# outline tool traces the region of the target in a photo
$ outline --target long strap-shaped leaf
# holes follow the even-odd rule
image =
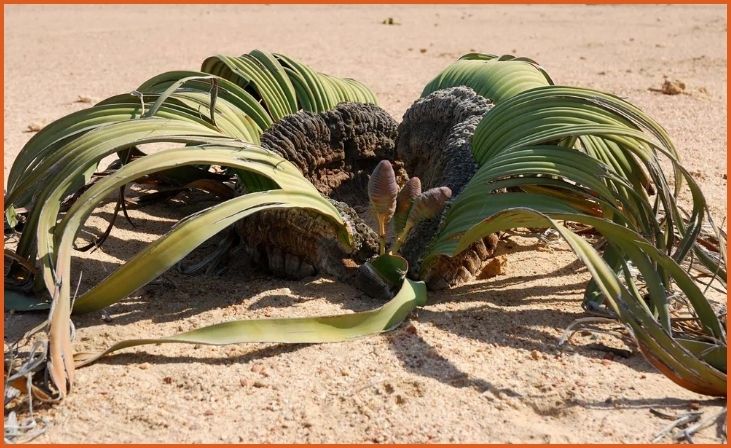
[[[262,132],[278,119],[295,112],[300,108],[320,112],[330,109],[342,101],[376,102],[375,96],[365,85],[353,80],[334,77],[314,72],[308,67],[282,55],[275,55],[255,50],[236,59],[223,56],[210,58],[204,62],[204,70],[214,74],[189,71],[168,72],[152,78],[144,83],[132,94],[111,97],[88,109],[76,112],[53,122],[31,138],[15,159],[8,178],[6,208],[10,206],[31,208],[33,198],[37,191],[38,179],[46,179],[45,162],[64,150],[66,144],[85,133],[104,125],[139,118],[142,113],[153,114],[159,117],[197,122],[214,130],[213,119],[207,110],[215,110],[217,115],[222,114],[225,122],[218,128],[224,135],[257,143]],[[95,165],[89,167],[72,185],[74,189],[82,187],[95,169]],[[304,88],[302,74],[307,76],[309,85],[320,86],[319,94]],[[292,68],[281,66],[280,60],[299,70],[296,74]],[[218,87],[213,90],[208,80],[214,80]],[[259,103],[263,100],[270,110]]]
[[[101,352],[78,352],[73,355],[77,368],[89,364],[109,353],[126,348],[142,345],[168,343],[179,343],[217,345],[257,342],[276,343],[329,343],[340,342],[391,330],[403,322],[416,306],[423,306],[426,302],[426,288],[424,283],[405,279],[398,293],[391,300],[381,307],[370,311],[327,316],[292,318],[240,320],[213,325],[168,337],[153,339],[130,339],[115,344]]]
[[[699,393],[718,396],[726,396],[726,374],[706,361],[702,355],[695,354],[680,341],[673,339],[672,335],[653,316],[640,295],[631,292],[625,287],[611,268],[588,242],[560,224],[557,220],[567,220],[580,222],[593,226],[605,236],[610,243],[619,247],[630,260],[637,262],[646,257],[660,264],[667,270],[690,301],[709,333],[716,341],[713,347],[726,352],[726,338],[724,330],[702,293],[686,272],[669,257],[644,240],[641,236],[626,228],[602,219],[580,214],[555,212],[542,213],[535,209],[527,208],[511,208],[501,210],[476,224],[467,231],[455,243],[440,246],[440,254],[451,256],[465,249],[476,240],[497,231],[517,227],[550,227],[556,229],[584,263],[607,300],[622,321],[629,326],[648,360],[674,381],[682,386]],[[424,260],[425,264],[439,254],[431,251]],[[716,352],[707,352],[708,356],[716,357]]]
[[[622,162],[618,157],[625,158],[625,162],[615,164],[615,172],[634,185],[647,184],[646,175],[637,162],[644,166],[657,189],[657,195],[662,204],[665,214],[663,238],[655,238],[655,242],[668,250],[673,249],[676,231],[682,237],[674,254],[676,260],[681,261],[693,247],[707,210],[703,196],[697,185],[679,163],[675,149],[662,128],[632,105],[616,97],[589,89],[554,86],[548,86],[525,91],[497,105],[479,124],[472,141],[475,158],[482,165],[499,154],[527,146],[555,142],[572,137],[594,137],[581,141],[589,146],[586,153],[595,156],[602,151],[601,160]],[[676,198],[658,160],[659,154],[667,157],[673,165],[676,185],[684,180],[688,183],[692,196],[693,209],[687,226],[676,205]],[[649,234],[657,231],[657,227],[638,214],[636,222],[645,221],[646,227],[640,230]],[[633,208],[642,214],[652,207],[646,200],[635,204]],[[720,267],[703,258],[704,263],[713,271]]]
[[[278,156],[264,151],[248,151],[186,149],[164,151],[133,162],[119,170],[115,175],[93,186],[77,202],[60,225],[63,234],[59,244],[55,291],[55,298],[51,316],[50,331],[54,338],[50,347],[50,368],[52,380],[63,396],[72,385],[74,363],[86,364],[111,351],[143,344],[180,342],[210,344],[226,344],[248,342],[283,342],[292,343],[337,342],[389,330],[404,320],[415,306],[424,305],[427,293],[423,283],[406,281],[394,299],[379,309],[365,312],[326,317],[254,320],[229,322],[166,338],[122,341],[102,353],[74,354],[67,335],[70,297],[70,282],[64,280],[70,277],[70,258],[74,236],[90,211],[109,192],[133,178],[178,163],[220,163],[223,158],[230,165],[239,165],[280,180],[272,171],[283,169],[275,164],[263,164],[266,155],[273,162],[277,162]],[[292,181],[280,181],[285,189],[246,195],[226,202],[192,216],[179,224],[166,235],[151,245],[121,269],[128,268],[125,275],[108,277],[102,284],[117,284],[108,291],[114,296],[123,296],[152,279],[212,235],[239,219],[266,208],[296,206],[314,209],[322,213],[331,213],[335,209],[301,177],[303,185],[296,187]],[[98,294],[95,299],[82,297],[75,305],[81,312],[108,304],[110,300],[108,294]],[[76,360],[70,363],[71,355]]]
[[[100,127],[76,139],[45,159],[39,172],[45,175],[45,181],[37,194],[36,204],[42,204],[31,209],[27,224],[28,228],[37,232],[23,232],[18,245],[18,254],[27,257],[32,251],[32,243],[35,235],[39,243],[47,236],[49,230],[55,223],[60,207],[60,201],[72,189],[78,177],[104,157],[131,146],[139,144],[160,142],[204,143],[208,142],[232,140],[224,137],[219,133],[203,126],[182,121],[157,118],[148,118],[116,123]],[[39,257],[43,256],[47,247],[52,252],[52,246],[39,244]]]
[[[206,59],[202,65],[202,71],[213,74],[229,79],[243,88],[249,87],[255,90],[264,103],[264,105],[271,116],[276,121],[297,111],[297,105],[289,101],[290,94],[294,98],[294,88],[287,78],[281,78],[277,72],[272,72],[260,61],[250,55],[245,54],[240,57],[232,57],[220,55]],[[286,79],[286,83],[281,80]]]
[[[284,68],[295,88],[300,106],[305,110],[313,112],[321,112],[331,109],[341,102],[348,101],[355,101],[376,104],[376,98],[370,90],[362,84],[352,79],[343,79],[315,72],[310,67],[282,54],[274,54],[278,61],[283,64]]]
[[[289,163],[268,151],[247,146],[239,140],[258,141],[260,133],[276,120],[299,110],[298,93],[303,103],[313,104],[313,98],[303,96],[300,78],[293,80],[277,58],[266,52],[255,50],[238,58],[218,57],[205,61],[203,72],[170,72],[151,79],[131,94],[112,97],[87,110],[60,119],[35,136],[23,150],[10,174],[8,210],[18,205],[28,206],[30,212],[17,251],[22,258],[32,258],[35,253],[41,262],[43,275],[39,276],[52,296],[49,330],[49,371],[52,382],[63,397],[73,382],[73,366],[69,316],[71,311],[70,284],[70,266],[72,242],[79,227],[104,195],[144,174],[200,164],[217,164],[234,168],[242,184],[251,189],[280,188],[235,198],[186,219],[99,285],[80,297],[75,310],[90,310],[112,303],[158,275],[210,236],[239,219],[267,208],[300,207],[327,215],[338,228],[338,237],[345,246],[351,244],[349,230],[335,208]],[[127,151],[133,146],[158,142],[168,142],[207,146],[205,151],[185,149],[143,158],[124,167],[87,190],[66,214],[62,222],[57,223],[62,199],[86,184],[102,158],[115,152]],[[322,99],[318,109],[333,107],[339,101],[376,102],[371,91],[356,81],[317,74],[299,65],[307,75],[313,74],[327,99]]]
[[[8,181],[8,189],[6,197],[6,206],[11,205],[23,207],[32,207],[33,203],[31,200],[48,175],[49,161],[64,157],[64,152],[71,148],[69,144],[92,130],[115,123],[133,120],[140,117],[143,107],[140,100],[130,95],[121,95],[113,98],[113,102],[100,104],[89,109],[82,110],[53,122],[38,133],[24,146],[14,163]],[[197,111],[187,110],[177,105],[168,103],[159,109],[157,117],[194,123],[212,129],[213,127],[200,118]],[[149,107],[157,95],[150,95],[145,97]]]
[[[91,291],[80,298],[76,304],[77,308],[86,311],[100,308],[124,297],[132,291],[152,280],[213,235],[240,219],[264,209],[280,207],[301,207],[311,209],[330,217],[340,229],[346,244],[350,242],[347,228],[336,209],[300,174],[296,167],[272,152],[252,146],[243,146],[245,150],[187,149],[175,149],[164,151],[136,160],[88,189],[71,208],[62,222],[58,224],[57,238],[49,239],[44,235],[39,241],[43,255],[44,281],[53,298],[49,322],[49,370],[52,381],[63,397],[73,382],[73,352],[69,335],[71,306],[70,265],[74,239],[80,227],[97,204],[108,194],[121,186],[143,175],[177,166],[207,163],[227,165],[269,177],[282,189],[250,194],[232,199],[191,216],[183,221]],[[59,240],[57,251],[49,244],[54,240]]]
[[[251,118],[262,131],[272,125],[271,117],[257,99],[244,89],[225,78],[217,77],[219,91],[219,96],[226,99],[239,108],[244,115]],[[206,76],[206,73],[198,71],[173,71],[161,74],[151,78],[138,87],[138,91],[145,93],[160,93],[172,84],[184,78]],[[188,84],[188,88],[195,88],[201,92],[206,92],[210,91],[210,84],[194,81]]]
[[[56,227],[56,240],[59,241],[57,269],[63,277],[62,264],[70,254],[73,239],[86,218],[107,195],[129,181],[163,169],[204,163],[217,164],[251,172],[272,179],[280,189],[237,197],[191,216],[177,224],[170,232],[142,250],[137,256],[77,300],[75,306],[76,311],[84,312],[103,307],[115,302],[162,273],[198,245],[243,216],[267,208],[296,206],[313,209],[328,216],[334,223],[342,228],[341,239],[346,246],[350,243],[344,222],[336,210],[299,172],[295,166],[273,153],[253,146],[242,149],[218,149],[214,146],[203,149],[188,148],[163,151],[137,160],[122,168],[115,174],[102,180],[85,192]]]
[[[467,55],[449,66],[425,86],[421,96],[424,97],[437,90],[458,86],[467,86],[497,104],[524,91],[539,87],[553,84],[548,74],[533,61],[521,58],[505,57],[499,57],[492,55],[475,54]]]

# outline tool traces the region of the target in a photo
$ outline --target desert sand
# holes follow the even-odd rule
[[[507,257],[506,274],[441,293],[430,293],[430,303],[394,332],[341,344],[294,346],[259,344],[218,347],[171,345],[134,348],[77,371],[76,389],[62,405],[35,409],[51,423],[36,443],[222,442],[649,442],[668,422],[652,412],[679,415],[690,410],[717,411],[726,402],[685,391],[650,366],[637,352],[624,357],[601,348],[602,344],[627,351],[632,347],[609,336],[578,335],[568,346],[556,346],[563,329],[584,314],[579,304],[588,275],[566,246],[541,244],[531,235],[515,234],[500,249]],[[558,83],[596,88],[628,98],[666,127],[689,169],[703,188],[717,223],[726,222],[727,25],[726,6],[194,6],[19,6],[5,6],[4,178],[16,154],[31,136],[28,125],[47,123],[89,105],[78,98],[100,99],[131,90],[153,75],[170,70],[197,69],[205,57],[218,53],[236,55],[258,48],[289,54],[322,72],[359,79],[374,90],[382,106],[398,120],[432,77],[464,53],[475,51],[526,56],[539,61]],[[318,315],[373,308],[379,304],[347,286],[322,277],[299,283],[270,278],[239,261],[222,277],[188,277],[172,271],[108,310],[109,320],[99,312],[76,317],[78,348],[100,348],[122,338],[162,336],[234,318]],[[74,275],[83,272],[82,289],[98,281],[187,212],[201,205],[180,208],[162,205],[132,212],[137,228],[121,220],[106,245],[94,254],[79,254]],[[12,341],[44,315],[5,315],[5,341]],[[659,87],[665,78],[683,80],[686,93],[672,96],[648,90]],[[112,207],[107,205],[88,222],[87,230],[102,231]],[[720,442],[714,425],[695,436],[695,442]],[[397,25],[381,24],[391,16]]]

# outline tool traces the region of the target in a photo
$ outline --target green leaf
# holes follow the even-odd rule
[[[211,165],[230,167],[236,174],[241,187],[252,194],[233,198],[187,218],[99,284],[80,296],[74,303],[74,311],[89,311],[113,303],[153,279],[204,241],[230,224],[260,210],[288,207],[301,207],[326,215],[337,228],[340,241],[346,248],[352,244],[349,229],[336,209],[301,174],[295,166],[273,153],[245,143],[259,141],[262,132],[277,120],[305,106],[321,112],[343,101],[376,102],[373,93],[360,82],[315,73],[304,65],[282,56],[256,50],[239,57],[217,56],[204,61],[201,72],[187,71],[167,72],[149,79],[134,92],[109,98],[88,109],[71,114],[56,121],[34,136],[21,151],[9,173],[5,216],[12,218],[15,207],[29,208],[27,221],[17,249],[18,256],[25,259],[39,258],[42,274],[35,280],[41,280],[53,298],[49,320],[48,373],[59,397],[64,397],[73,383],[74,367],[70,333],[70,266],[73,241],[78,230],[97,204],[120,187],[148,174],[163,173],[169,179],[186,184],[208,175],[204,167]],[[133,147],[139,157],[89,186],[89,181],[102,158],[115,153],[127,155]],[[162,142],[183,144],[188,147],[146,155],[136,146]],[[13,296],[10,305],[19,308],[37,308],[49,305],[36,298]],[[83,187],[88,187],[65,214],[61,215],[61,204],[66,195],[76,192]],[[390,314],[404,319],[398,311]]]
[[[178,343],[214,345],[236,344],[254,342],[281,343],[332,343],[341,342],[376,334],[394,329],[405,320],[415,307],[426,304],[426,286],[421,282],[416,282],[406,279],[397,295],[382,307],[370,311],[328,316],[272,319],[238,320],[214,325],[168,337],[153,339],[133,339],[120,342],[101,352],[78,352],[73,356],[78,366],[86,365],[109,353],[126,348],[147,344]]]
[[[714,339],[719,347],[725,347],[726,339],[725,330],[698,287],[684,270],[668,256],[647,242],[639,235],[626,228],[606,220],[581,214],[545,210],[553,205],[547,204],[544,210],[537,209],[535,205],[530,208],[505,208],[490,215],[466,230],[454,245],[440,244],[441,255],[452,256],[466,249],[473,242],[496,231],[519,227],[548,227],[556,229],[587,267],[602,294],[623,323],[629,326],[648,360],[677,383],[696,392],[709,395],[726,396],[726,375],[704,359],[694,356],[685,346],[673,338],[668,328],[664,327],[662,319],[658,320],[645,303],[635,287],[629,289],[625,287],[612,269],[589,243],[560,224],[558,220],[574,221],[593,226],[630,261],[639,266],[657,263],[665,269],[691,303],[693,310],[703,323],[707,336]],[[439,254],[432,249],[424,261],[425,266]],[[641,268],[643,276],[649,276],[649,271]],[[649,277],[648,282],[659,282],[657,278]],[[658,294],[651,290],[650,295]]]
[[[464,56],[459,60],[446,68],[440,74],[427,84],[421,95],[422,98],[438,90],[458,86],[466,86],[471,88],[481,95],[497,104],[524,91],[539,87],[554,84],[546,72],[533,61],[527,59],[515,58],[511,56],[503,57],[473,53]]]
[[[295,206],[311,208],[324,213],[341,227],[341,239],[346,246],[351,243],[344,222],[332,204],[320,195],[317,191],[300,173],[295,166],[275,154],[257,147],[248,145],[239,149],[218,149],[214,146],[203,149],[188,148],[167,150],[141,158],[126,165],[113,175],[101,180],[84,193],[55,228],[55,240],[59,242],[57,259],[50,248],[45,254],[46,266],[57,266],[56,272],[47,269],[45,273],[47,289],[54,296],[58,284],[68,277],[68,262],[76,233],[86,218],[107,195],[121,186],[139,177],[175,166],[195,165],[203,163],[218,164],[252,172],[272,179],[280,189],[237,197],[201,212],[182,221],[166,235],[153,243],[104,281],[77,299],[74,309],[83,312],[107,306],[155,278],[203,242],[224,228],[247,215],[263,209]],[[64,291],[60,297],[68,297]]]
[[[17,226],[18,222],[17,216],[15,208],[11,204],[11,206],[6,207],[5,214],[5,218],[6,228],[14,229]]]
[[[95,206],[111,192],[141,176],[178,165],[220,164],[254,172],[273,179],[281,189],[250,194],[232,199],[186,218],[165,235],[144,249],[135,257],[74,302],[73,311],[84,312],[102,308],[122,298],[155,278],[213,235],[240,219],[265,209],[288,207],[305,207],[322,213],[338,224],[340,238],[346,245],[351,243],[349,232],[337,210],[330,202],[321,196],[293,165],[270,151],[238,142],[229,143],[242,146],[218,150],[211,145],[205,149],[184,148],[167,150],[138,159],[119,169],[114,175],[106,177],[88,189],[74,204],[60,223],[54,228],[55,217],[58,211],[57,202],[48,202],[42,209],[38,235],[38,251],[42,261],[44,282],[53,299],[49,321],[49,370],[52,382],[62,398],[70,390],[74,375],[73,350],[69,336],[71,306],[70,273],[73,242],[78,231]],[[56,237],[49,238],[52,228]]]
[[[402,256],[388,254],[384,254],[376,257],[364,264],[369,271],[376,275],[379,279],[391,288],[395,288],[403,282],[408,271],[408,263]]]

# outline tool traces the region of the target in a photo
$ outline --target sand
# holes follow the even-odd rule
[[[539,244],[531,235],[515,234],[501,249],[507,256],[507,274],[430,296],[430,303],[395,332],[341,344],[294,346],[258,344],[213,348],[171,345],[133,349],[78,371],[76,388],[62,405],[36,410],[51,423],[36,443],[169,442],[648,442],[668,423],[651,411],[678,415],[695,408],[710,414],[726,403],[683,390],[655,370],[637,353],[624,357],[596,348],[598,344],[629,350],[623,341],[604,336],[578,335],[569,346],[556,346],[563,328],[584,315],[579,303],[588,274],[564,246]],[[219,53],[235,55],[257,48],[286,53],[326,73],[357,78],[373,88],[385,109],[398,119],[436,73],[463,54],[471,51],[528,56],[541,62],[558,83],[596,88],[625,97],[665,125],[688,168],[702,186],[718,223],[726,219],[727,25],[724,6],[5,6],[5,178],[15,155],[29,138],[28,125],[47,123],[90,104],[78,101],[80,96],[96,100],[131,90],[149,77],[168,70],[196,69],[205,57]],[[269,278],[239,261],[222,277],[187,277],[172,271],[110,309],[108,323],[99,312],[77,317],[77,346],[99,348],[122,338],[165,335],[234,318],[314,315],[372,308],[379,305],[348,286],[321,277],[300,283]],[[159,206],[132,213],[138,228],[121,221],[102,251],[77,256],[75,273],[83,272],[82,289],[96,282],[200,203],[185,207]],[[44,316],[14,315],[4,317],[7,342]],[[666,77],[686,82],[685,94],[670,96],[647,89],[660,87]],[[87,229],[102,229],[112,208],[106,206],[88,224]],[[695,442],[720,442],[716,426],[697,434]],[[390,16],[398,25],[381,24]]]

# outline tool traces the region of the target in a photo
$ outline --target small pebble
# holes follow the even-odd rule
[[[264,377],[268,377],[270,375],[266,372],[266,368],[261,364],[255,364],[251,367],[251,371],[255,373],[259,373],[260,375]]]
[[[672,81],[668,79],[665,79],[660,89],[650,88],[649,90],[662,93],[668,95],[676,95],[680,94],[684,92],[686,88],[686,84],[682,81],[678,80]]]
[[[25,132],[37,132],[44,128],[44,124],[40,122],[33,122],[26,126],[27,127]]]

